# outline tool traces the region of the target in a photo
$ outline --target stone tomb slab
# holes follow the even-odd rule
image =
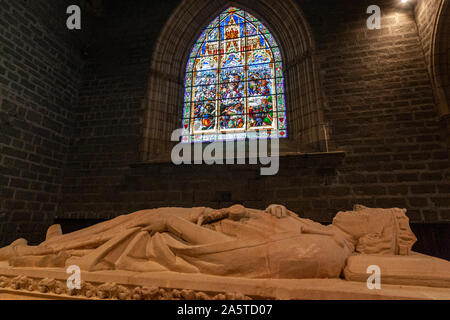
[[[257,279],[235,278],[166,272],[150,273],[139,273],[113,270],[115,271],[81,272],[82,281],[91,284],[93,288],[112,283],[128,288],[131,294],[137,288],[159,288],[171,293],[184,291],[194,293],[191,299],[197,299],[195,293],[203,293],[202,297],[230,298],[235,293],[239,293],[250,299],[314,300],[392,300],[403,299],[426,300],[450,300],[450,288],[437,288],[418,286],[413,286],[382,284],[381,290],[369,290],[365,282],[358,282],[339,279]],[[63,269],[53,268],[16,268],[10,267],[5,263],[0,263],[0,277],[11,279],[19,276],[26,277],[36,284],[43,279],[55,279],[65,284],[69,275]],[[56,294],[52,292],[41,293],[37,288],[20,288],[15,290],[10,287],[0,288],[0,299],[13,300],[22,300],[49,299],[54,300],[77,299],[93,299],[106,298],[95,293],[89,297],[81,295]],[[121,299],[132,299],[134,295],[130,295]]]

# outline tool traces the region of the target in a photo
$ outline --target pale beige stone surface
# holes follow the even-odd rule
[[[13,292],[9,292],[0,290],[0,300],[50,300],[52,299],[47,299],[43,297],[32,296],[28,295],[24,295],[19,293]]]
[[[48,233],[47,240],[37,247],[27,246],[25,242],[20,240],[0,250],[0,260],[7,260],[11,266],[60,267],[67,265],[76,265],[86,271],[111,270],[124,270],[140,272],[153,272],[168,271],[254,278],[336,278],[341,274],[347,258],[354,252],[407,255],[416,239],[409,228],[408,219],[402,209],[374,209],[362,208],[356,211],[338,213],[332,225],[326,226],[299,217],[282,206],[272,205],[265,211],[250,209],[238,205],[217,211],[209,208],[163,208],[132,213],[67,235],[61,235],[58,227],[52,226]]]
[[[450,288],[437,288],[418,286],[404,286],[383,284],[381,290],[369,290],[365,283],[349,281],[338,279],[247,279],[228,277],[210,276],[167,272],[137,273],[122,271],[99,271],[97,272],[82,272],[82,280],[92,283],[96,286],[101,283],[114,283],[131,288],[163,288],[167,291],[174,290],[186,290],[197,293],[206,293],[211,296],[224,295],[231,295],[237,292],[252,299],[314,300],[318,299],[331,300],[335,299],[344,300],[373,300],[391,300],[404,299],[435,300],[450,299]],[[30,279],[42,277],[53,277],[62,281],[68,278],[63,270],[56,269],[10,268],[0,267],[0,274],[17,275],[27,275]],[[83,299],[83,296],[73,296],[35,293],[31,296],[28,290],[21,290],[14,293],[34,297],[52,299]],[[96,294],[89,299],[100,299]]]
[[[408,256],[382,255],[355,255],[348,258],[344,272],[346,280],[353,281],[359,281],[366,282],[367,278],[367,266],[376,265],[380,267],[382,276],[382,282],[388,284],[417,285],[447,288],[450,288],[450,263],[445,260],[416,253]]]
[[[46,241],[35,247],[27,245],[26,240],[20,239],[0,251],[0,287],[63,295],[67,293],[64,281],[68,277],[65,268],[74,265],[81,267],[84,283],[82,289],[69,293],[76,296],[125,299],[133,298],[174,299],[180,297],[197,299],[224,298],[321,299],[343,299],[450,298],[449,289],[425,287],[447,287],[450,262],[423,256],[411,255],[411,248],[416,239],[409,226],[409,222],[404,209],[373,209],[360,206],[349,212],[339,212],[331,225],[327,226],[301,218],[281,205],[271,205],[264,211],[237,206],[216,210],[208,208],[163,208],[136,212],[63,236],[58,226],[51,226]],[[383,291],[370,291],[365,282],[369,275],[365,271],[370,264],[381,265],[384,279]],[[421,285],[421,291],[388,284]],[[340,279],[343,273],[350,282]],[[423,269],[411,267],[414,263]]]

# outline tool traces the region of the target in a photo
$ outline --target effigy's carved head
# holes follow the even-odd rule
[[[409,219],[406,214],[406,209],[400,209],[396,208],[388,209],[374,209],[361,206],[356,206],[355,211],[339,212],[333,220],[333,225],[337,227],[349,235],[355,240],[357,252],[367,254],[385,254],[408,255],[413,245],[417,240],[409,225]]]

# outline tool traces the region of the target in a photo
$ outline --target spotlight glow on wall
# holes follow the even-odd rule
[[[400,2],[405,3],[409,2],[407,1],[409,0],[403,0]]]

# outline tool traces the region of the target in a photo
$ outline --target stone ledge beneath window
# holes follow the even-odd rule
[[[280,152],[280,162],[286,159],[294,159],[296,158],[300,161],[306,161],[310,164],[312,161],[314,167],[318,167],[333,168],[338,166],[346,156],[346,151],[331,151],[329,152],[313,152],[309,153],[293,152]],[[171,159],[162,158],[135,163],[131,163],[129,166],[132,168],[137,168],[155,165],[173,164]],[[245,158],[245,165],[250,165],[248,154]],[[233,157],[235,165],[237,160],[242,158]],[[224,157],[224,164],[226,160]],[[184,165],[190,165],[188,164],[181,164]]]

